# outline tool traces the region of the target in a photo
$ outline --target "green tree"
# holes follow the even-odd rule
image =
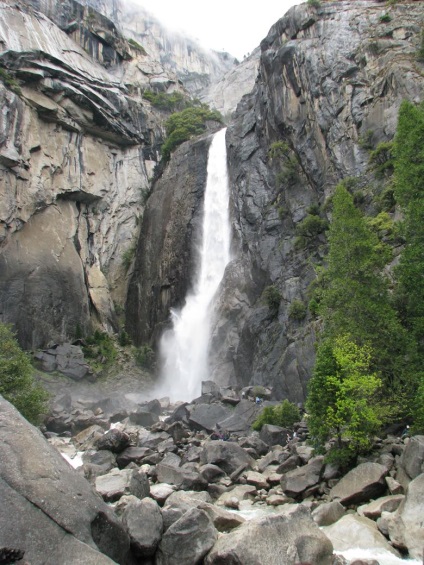
[[[349,335],[358,346],[369,344],[373,351],[374,369],[381,371],[387,388],[392,389],[400,370],[406,345],[406,335],[398,319],[389,297],[387,280],[382,276],[382,269],[390,257],[388,248],[380,243],[377,235],[368,225],[363,215],[355,206],[351,195],[342,182],[336,189],[333,199],[332,220],[328,236],[329,244],[328,265],[325,275],[325,287],[321,292],[320,310],[324,323],[324,335],[334,339],[341,335]]]
[[[275,425],[287,428],[292,427],[294,423],[300,421],[300,413],[297,406],[286,399],[278,405],[264,407],[251,427],[256,431],[260,431],[265,424]]]
[[[20,347],[10,327],[0,323],[0,394],[15,406],[27,420],[34,424],[39,424],[41,416],[46,409],[47,393],[34,379],[33,374],[33,369],[29,357]]]
[[[424,431],[424,410],[422,402],[424,395],[424,235],[424,103],[417,106],[405,100],[400,107],[397,130],[393,147],[394,159],[394,189],[396,201],[400,204],[404,219],[401,229],[405,244],[396,273],[397,283],[396,296],[402,322],[411,338],[408,359],[408,371],[407,390],[413,398],[411,402],[416,431]]]
[[[308,396],[306,404],[309,431],[316,447],[322,448],[329,439],[336,437],[337,443],[330,453],[330,460],[345,463],[360,453],[368,450],[372,444],[372,437],[381,425],[376,404],[376,394],[381,385],[381,381],[371,369],[372,360],[371,349],[366,345],[358,346],[349,336],[340,336],[333,340],[328,338],[321,342],[318,349],[314,373],[308,385]]]

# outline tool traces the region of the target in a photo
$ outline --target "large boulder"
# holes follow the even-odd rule
[[[157,502],[149,498],[145,498],[141,500],[132,500],[126,507],[123,512],[122,519],[129,533],[134,554],[143,557],[148,557],[153,555],[162,536],[163,526],[162,514]]]
[[[395,513],[392,520],[389,520],[388,525],[389,535],[392,542],[395,546],[408,551],[411,557],[421,559],[423,554],[424,540],[423,510],[424,506],[424,474],[422,474],[410,482],[404,499]]]
[[[205,511],[197,508],[192,508],[170,526],[164,534],[158,548],[156,556],[156,565],[168,565],[195,564],[201,561],[201,560],[213,546],[217,538],[217,532],[211,519]]]
[[[386,538],[380,533],[375,522],[365,517],[352,514],[347,514],[335,523],[329,526],[322,527],[322,531],[330,539],[336,551],[345,551],[352,548],[368,549],[372,548],[385,550],[397,556],[399,555],[388,542]]]
[[[322,504],[313,510],[311,514],[313,519],[318,526],[327,526],[332,524],[338,521],[342,517],[345,512],[345,509],[341,503],[337,501],[333,501],[331,502]]]
[[[401,464],[408,476],[412,479],[414,479],[424,471],[424,435],[412,436],[404,449],[401,459]]]
[[[308,494],[311,488],[316,487],[319,483],[322,472],[324,468],[324,456],[319,456],[310,460],[308,464],[288,472],[281,477],[281,486],[285,495],[295,498],[301,497],[304,493]]]
[[[219,403],[215,403],[211,404],[196,404],[189,407],[189,416],[188,420],[190,427],[194,430],[206,430],[211,433],[215,428],[217,423],[219,423],[227,418],[232,412],[231,408],[226,407]]]
[[[230,475],[241,467],[255,469],[255,461],[251,456],[247,454],[245,450],[236,443],[228,441],[222,441],[210,441],[205,444],[201,457],[201,463],[205,464],[210,463],[219,466],[226,473]]]
[[[388,474],[387,468],[380,464],[371,462],[367,462],[359,465],[344,476],[331,490],[330,495],[332,499],[339,499],[343,505],[358,504],[369,501],[370,499],[378,497],[383,494],[386,488],[385,478]]]
[[[282,427],[268,424],[265,424],[262,428],[260,432],[260,439],[270,446],[278,445],[285,446],[287,443],[289,434],[289,430]]]
[[[292,565],[299,562],[312,563],[316,565],[333,565],[333,547],[329,540],[312,520],[309,512],[305,507],[296,505],[283,512],[247,522],[231,532],[220,537],[211,551],[206,558],[205,565],[220,565],[224,563],[250,565],[262,563],[269,565]]]
[[[75,555],[75,562],[88,563],[93,564],[122,563],[126,561],[129,549],[129,536],[111,510],[94,491],[88,482],[68,464],[54,447],[50,446],[40,432],[26,421],[9,402],[0,397],[0,521],[1,545],[16,547],[25,550],[25,558],[32,563],[44,563],[47,554],[51,563],[67,563],[68,555]],[[110,559],[100,555],[99,551],[105,553]]]

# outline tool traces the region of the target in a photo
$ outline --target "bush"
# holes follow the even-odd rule
[[[300,412],[296,405],[286,399],[278,405],[265,407],[261,412],[251,427],[256,431],[260,431],[264,424],[280,426],[286,428],[291,428],[295,422],[300,421]]]
[[[108,333],[96,330],[93,335],[86,338],[83,348],[84,355],[87,357],[90,362],[91,367],[96,371],[100,370],[111,365],[115,359],[117,354],[116,348],[112,338]]]
[[[320,8],[321,6],[321,2],[318,0],[307,0],[307,4],[312,7],[316,8]]]
[[[154,367],[155,361],[155,354],[152,348],[149,345],[145,344],[135,350],[135,358],[136,362],[139,366],[143,368],[150,369]]]
[[[264,289],[263,293],[263,297],[265,301],[267,306],[274,317],[278,315],[279,308],[281,300],[281,296],[280,292],[274,285],[270,285]]]
[[[293,319],[294,320],[300,321],[304,319],[306,315],[307,311],[307,308],[305,304],[300,300],[295,299],[291,304],[289,310],[289,317]]]
[[[369,166],[371,170],[373,170],[378,177],[383,177],[392,175],[394,169],[393,148],[393,142],[389,141],[390,142],[383,142],[379,143],[375,149],[370,152],[369,161]]]
[[[119,340],[118,338],[119,344],[123,347],[124,347],[131,344],[131,339],[129,335],[126,331],[125,329],[122,329],[119,334]]]
[[[124,252],[122,256],[122,264],[126,272],[127,271],[128,271],[131,265],[135,255],[136,251],[136,244],[134,243],[125,251]]]
[[[147,100],[156,108],[163,110],[172,112],[181,111],[188,107],[199,105],[198,101],[192,101],[181,93],[180,92],[166,93],[161,92],[157,93],[151,90],[147,90],[143,92],[143,98]]]
[[[40,417],[45,412],[48,393],[33,379],[33,369],[29,357],[20,347],[10,327],[0,323],[0,394],[15,406],[27,420],[34,424],[40,423]]]
[[[147,55],[147,53],[143,46],[135,40],[131,38],[128,40],[129,45],[134,49],[144,55]]]
[[[198,107],[191,107],[171,115],[165,124],[167,133],[167,137],[162,146],[162,156],[165,161],[169,160],[171,154],[179,145],[193,136],[203,133],[206,129],[206,121],[211,120],[222,122],[222,116],[218,111],[209,109],[207,105],[203,104]]]

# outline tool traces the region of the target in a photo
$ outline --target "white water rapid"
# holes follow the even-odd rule
[[[163,334],[160,345],[161,371],[161,392],[173,400],[191,400],[201,394],[201,380],[208,380],[208,350],[211,327],[211,311],[214,297],[224,274],[225,268],[230,260],[230,242],[229,197],[225,135],[226,130],[224,128],[214,135],[209,151],[207,171],[207,181],[204,198],[204,207],[202,245],[198,255],[198,268],[192,286],[193,290],[186,296],[185,304],[181,311],[171,310],[172,328]]]

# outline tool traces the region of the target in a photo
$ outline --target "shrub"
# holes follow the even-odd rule
[[[380,177],[389,176],[393,173],[394,168],[393,149],[393,142],[391,141],[379,143],[375,149],[370,152],[369,161],[369,165],[372,170]]]
[[[135,40],[131,38],[127,40],[129,41],[128,42],[132,48],[140,52],[141,54],[146,55],[147,55],[147,53],[143,46]]]
[[[306,315],[307,309],[305,304],[300,300],[295,299],[291,304],[289,310],[289,317],[293,319],[294,320],[300,321],[304,319]]]
[[[125,251],[124,252],[122,256],[122,264],[126,272],[127,271],[128,271],[134,258],[136,250],[136,244],[134,243]]]
[[[391,20],[392,19],[389,13],[385,12],[385,13],[380,15],[380,19],[379,17],[381,23],[389,23]]]
[[[251,427],[256,431],[260,431],[265,424],[281,426],[281,427],[288,428],[292,427],[294,423],[300,420],[300,412],[296,405],[286,399],[278,405],[265,407],[261,412]]]
[[[18,82],[7,70],[2,67],[0,67],[0,79],[4,84],[9,89],[16,94],[20,95],[21,94],[21,90],[20,86]]]
[[[179,92],[167,93],[161,92],[157,93],[151,90],[147,90],[143,92],[143,98],[149,101],[156,108],[172,112],[181,111],[188,107],[199,105],[198,101],[193,101]]]
[[[131,339],[129,335],[126,331],[125,329],[122,329],[119,334],[119,338],[118,340],[120,345],[124,347],[131,344]]]
[[[321,6],[321,2],[318,0],[307,0],[307,4],[312,7],[316,8],[320,8]]]
[[[96,330],[93,335],[86,338],[83,348],[84,355],[88,358],[93,369],[96,371],[100,370],[111,365],[115,359],[117,353],[115,345],[111,336],[105,332],[101,332]]]
[[[374,134],[373,130],[368,130],[358,139],[358,144],[361,149],[367,150],[371,150],[374,148],[374,144],[373,137],[374,139]]]
[[[167,137],[162,146],[162,156],[165,161],[169,160],[171,154],[179,145],[193,136],[203,133],[206,129],[206,122],[211,119],[222,123],[222,116],[218,111],[209,109],[207,105],[203,104],[198,107],[191,107],[171,115],[165,124],[167,133]]]
[[[144,344],[135,350],[135,358],[136,362],[139,366],[143,368],[150,369],[154,367],[155,361],[155,354],[152,348],[148,344]]]
[[[15,406],[27,420],[34,424],[39,424],[41,415],[45,412],[48,393],[33,379],[33,369],[29,357],[20,347],[10,327],[4,324],[0,324],[0,394]]]
[[[278,313],[281,300],[281,293],[274,285],[270,285],[264,289],[263,293],[263,297],[272,315],[275,317]]]

